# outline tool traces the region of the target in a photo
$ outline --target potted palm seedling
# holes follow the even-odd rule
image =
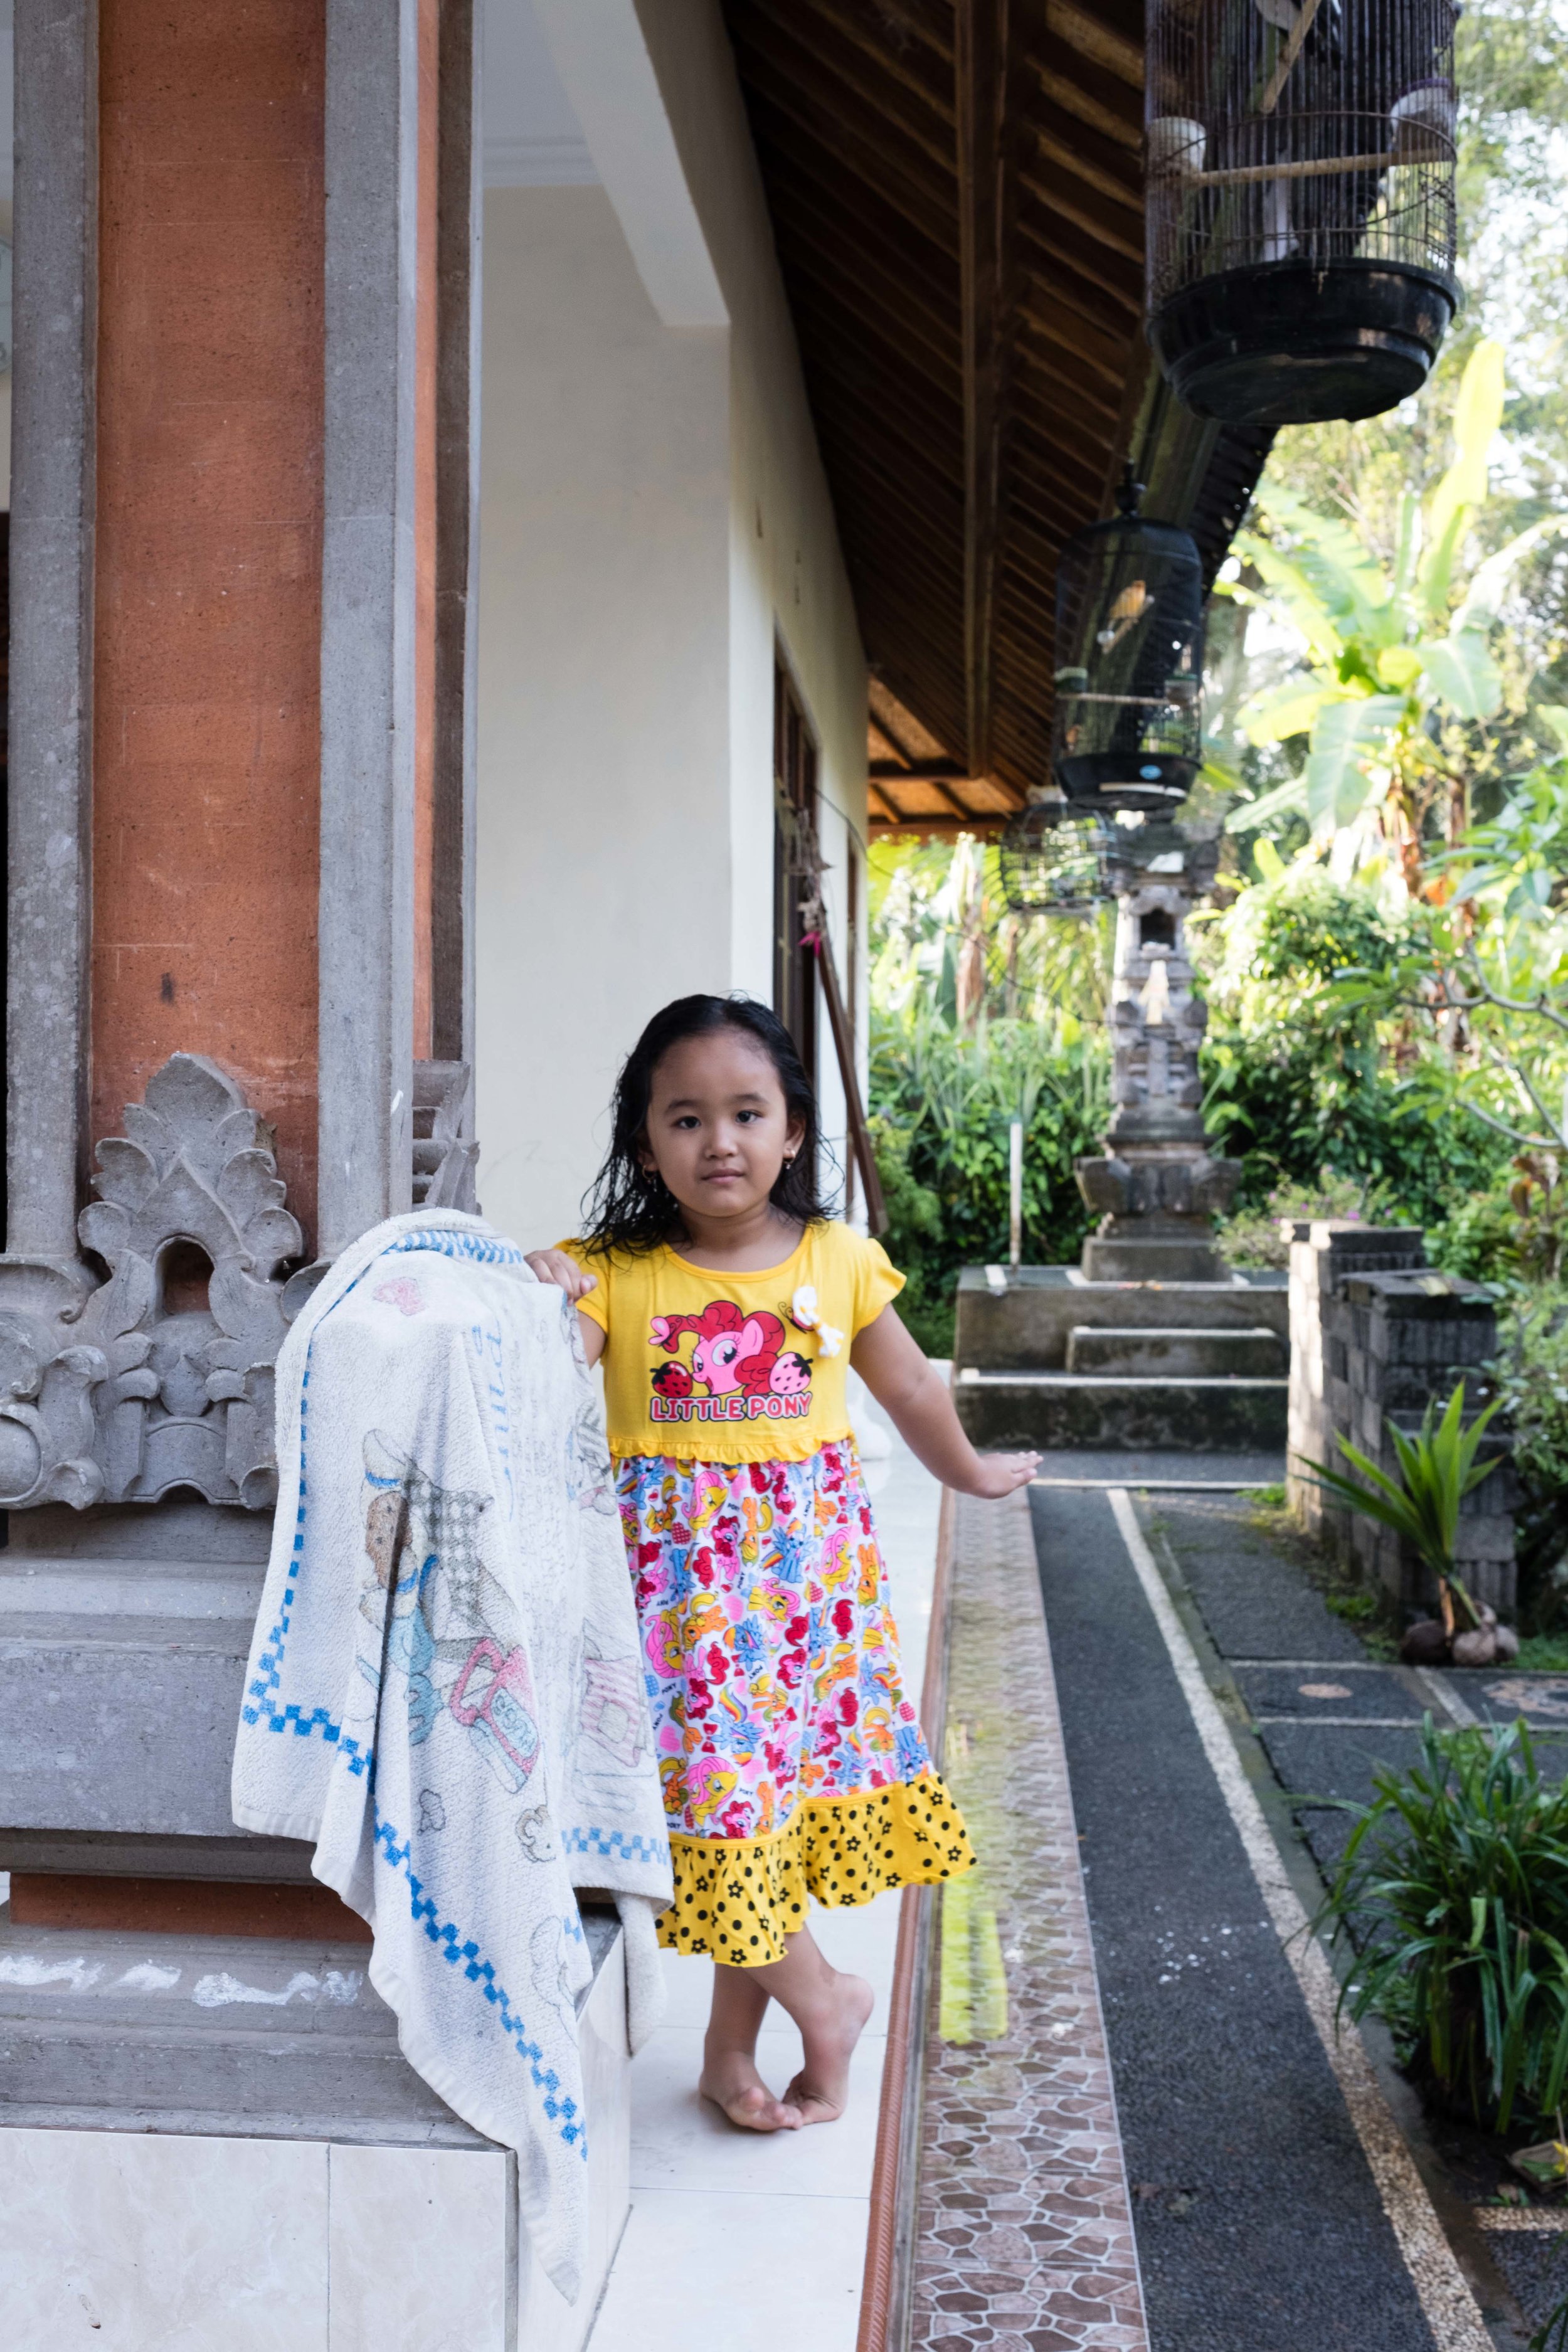
[[[1496,1401],[1465,1426],[1465,1387],[1460,1381],[1438,1417],[1435,1402],[1427,1405],[1418,1432],[1407,1434],[1389,1420],[1385,1424],[1399,1464],[1400,1478],[1393,1478],[1342,1435],[1336,1441],[1356,1477],[1298,1455],[1315,1484],[1340,1502],[1396,1533],[1415,1551],[1436,1580],[1440,1620],[1415,1625],[1406,1634],[1402,1653],[1409,1662],[1432,1664],[1449,1658],[1459,1666],[1483,1666],[1517,1654],[1518,1641],[1511,1629],[1498,1624],[1493,1610],[1473,1600],[1455,1565],[1458,1531],[1462,1500],[1500,1466],[1498,1456],[1478,1461],[1479,1445],[1500,1406]]]

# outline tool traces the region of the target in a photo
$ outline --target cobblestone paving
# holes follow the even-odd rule
[[[912,2343],[954,2352],[1148,2352],[1137,2264],[1026,1496],[1000,1504],[958,1501],[944,1772],[967,1818],[982,1865],[965,1891],[945,1890],[941,1982],[929,2029]]]

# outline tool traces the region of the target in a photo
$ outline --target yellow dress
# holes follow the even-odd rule
[[[783,1958],[785,1935],[805,1925],[808,1893],[826,1906],[863,1903],[883,1888],[958,1875],[973,1863],[963,1821],[934,1769],[903,1680],[884,1566],[847,1416],[845,1375],[853,1334],[875,1319],[903,1285],[879,1245],[835,1222],[815,1223],[783,1265],[738,1275],[697,1267],[668,1248],[605,1258],[571,1241],[562,1244],[597,1278],[579,1306],[604,1328],[608,1421],[674,1859],[676,1899],[658,1925],[665,1944],[745,1967]]]

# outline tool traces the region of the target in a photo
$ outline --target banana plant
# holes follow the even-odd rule
[[[1242,731],[1256,747],[1309,736],[1308,758],[1300,775],[1230,814],[1231,830],[1252,829],[1274,815],[1300,810],[1320,838],[1371,818],[1398,837],[1407,887],[1422,888],[1421,819],[1436,794],[1462,798],[1462,780],[1449,772],[1431,721],[1436,713],[1460,721],[1485,720],[1501,705],[1502,679],[1489,642],[1513,572],[1542,537],[1563,527],[1563,517],[1539,521],[1477,566],[1461,589],[1455,573],[1475,514],[1486,498],[1489,457],[1503,413],[1502,347],[1489,340],[1479,344],[1463,373],[1454,415],[1455,458],[1425,505],[1412,490],[1402,499],[1395,560],[1389,571],[1348,519],[1319,515],[1279,486],[1265,484],[1258,501],[1269,530],[1238,533],[1234,551],[1262,580],[1261,591],[1225,583],[1222,590],[1287,622],[1301,641],[1305,659],[1298,674],[1253,698],[1238,715]]]

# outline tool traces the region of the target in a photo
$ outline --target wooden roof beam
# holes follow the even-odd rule
[[[964,404],[964,645],[967,756],[970,773],[985,773],[990,764],[993,604],[1000,475],[1000,380],[1003,340],[1004,141],[1011,31],[1020,12],[1004,0],[957,0],[955,78],[958,144],[962,332]]]

